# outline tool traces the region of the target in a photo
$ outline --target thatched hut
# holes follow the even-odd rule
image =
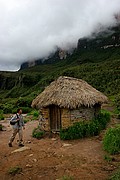
[[[97,90],[90,85],[86,82],[80,79],[73,78],[71,77],[61,76],[56,80],[51,83],[48,87],[46,87],[44,91],[34,99],[32,103],[32,107],[36,108],[41,110],[43,115],[46,120],[46,130],[60,131],[60,128],[66,128],[76,122],[83,120],[90,120],[97,115],[101,108],[101,104],[107,102],[107,97]]]

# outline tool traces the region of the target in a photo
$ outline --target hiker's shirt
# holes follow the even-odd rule
[[[16,125],[12,125],[13,129],[23,129],[21,128],[25,125],[24,124],[23,116],[18,114],[19,113],[15,114],[12,118],[11,121],[18,121],[14,124]],[[16,120],[19,118],[19,121]]]

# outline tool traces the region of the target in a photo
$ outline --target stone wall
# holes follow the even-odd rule
[[[63,129],[67,128],[67,127],[72,125],[71,121],[70,120],[70,110],[68,109],[62,109],[61,112],[61,121],[62,127]]]
[[[66,128],[72,125],[76,122],[81,122],[79,121],[85,120],[87,121],[92,119],[94,117],[95,109],[96,108],[88,108],[82,107],[79,109],[72,110],[66,109],[62,109],[61,117],[62,121],[62,128]]]
[[[49,108],[43,108],[39,111],[41,111],[45,120],[45,131],[49,131],[50,129],[50,123],[49,112]]]
[[[83,107],[82,107],[78,109],[71,110],[67,109],[62,109],[61,114],[62,124],[62,128],[64,129],[74,124],[75,122],[86,121],[92,120],[95,116],[97,116],[101,108],[101,106],[99,105],[95,105],[95,106],[91,108]]]
[[[76,122],[79,122],[84,120],[87,121],[91,120],[99,113],[100,109],[100,105],[95,105],[94,107],[90,108],[85,107],[81,107],[81,108],[72,110],[68,109],[61,109],[61,120],[62,128],[64,129],[72,125]],[[41,109],[41,110],[43,114],[44,119],[45,117],[46,125],[45,130],[48,131],[50,130],[50,121],[49,112],[49,108],[45,108]]]
[[[70,117],[72,122],[75,121],[77,121],[81,119],[82,120],[91,120],[94,116],[95,109],[94,108],[90,108],[82,107],[80,109],[72,110],[70,112]]]

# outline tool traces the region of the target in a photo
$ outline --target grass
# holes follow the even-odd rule
[[[109,156],[111,155],[104,155],[104,160],[108,162],[110,162],[114,159],[113,158]]]
[[[22,168],[18,166],[14,166],[16,167],[13,167],[8,170],[8,174],[13,175],[13,176],[17,174],[20,174],[22,172]]]
[[[3,110],[0,110],[0,120],[4,120]]]
[[[39,139],[43,138],[45,134],[45,132],[38,127],[36,128],[34,128],[32,133],[32,137]]]
[[[65,175],[63,177],[58,180],[73,180],[75,179],[71,176]]]
[[[117,107],[114,111],[114,115],[115,115],[117,119],[120,119],[120,109],[117,109]]]
[[[109,128],[106,132],[106,133],[103,139],[103,145],[104,151],[105,149],[108,153],[112,154],[115,154],[120,153],[120,125],[117,125],[117,126],[113,128]]]
[[[120,180],[120,168],[115,172],[114,173],[108,180]]]
[[[33,115],[33,117],[38,118],[39,116],[39,111],[35,110],[33,110],[29,113],[27,114],[29,115]]]

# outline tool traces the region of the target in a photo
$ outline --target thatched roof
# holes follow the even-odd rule
[[[53,81],[49,86],[45,88],[45,90],[34,99],[32,103],[32,107],[39,109],[43,107],[46,107],[50,105],[57,105],[57,106],[66,108],[75,109],[81,106],[91,107],[95,105],[97,102],[97,104],[101,104],[107,102],[107,97],[97,90],[90,85],[86,82],[80,79],[72,78],[73,77],[60,76],[57,80]]]

